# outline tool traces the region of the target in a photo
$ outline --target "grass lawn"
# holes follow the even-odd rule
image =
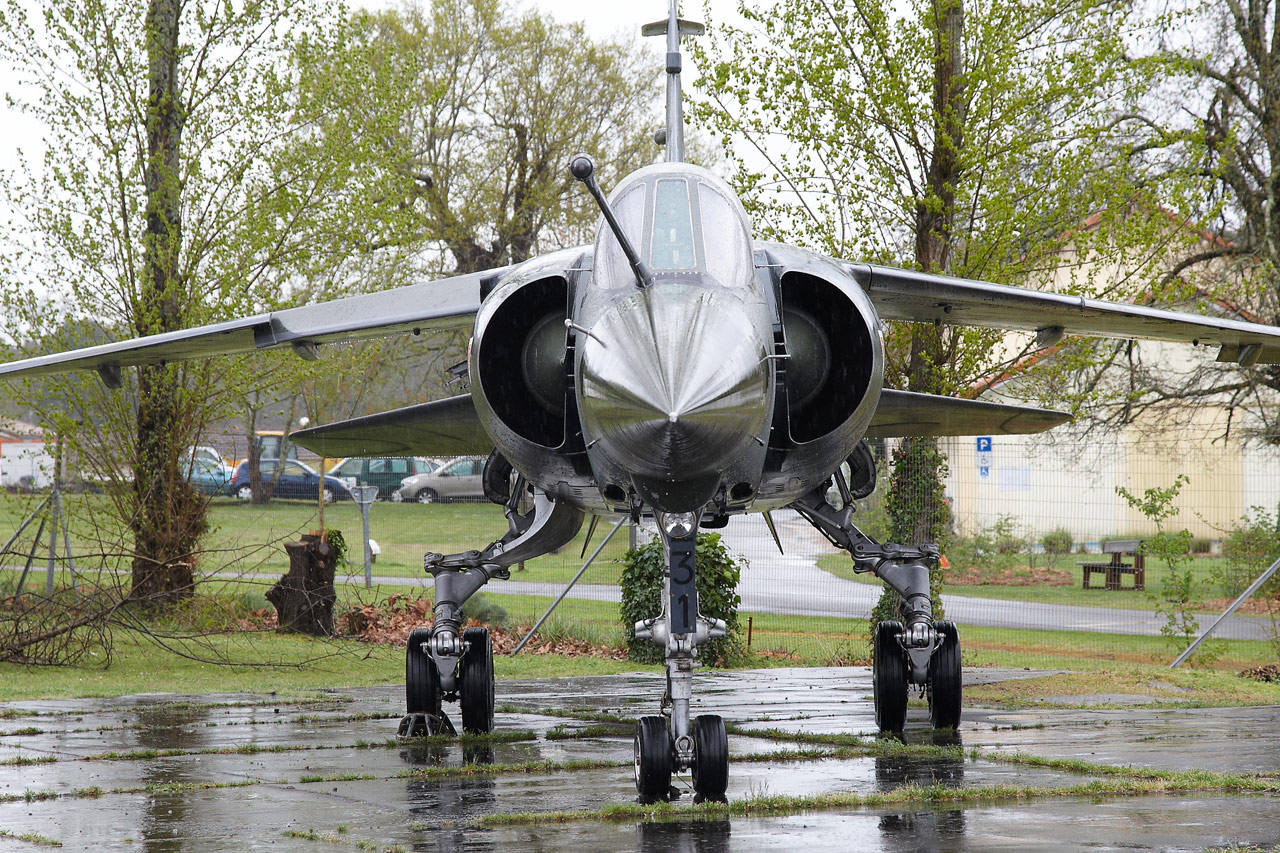
[[[376,575],[423,578],[422,559],[425,552],[455,553],[485,547],[505,533],[508,525],[500,507],[485,503],[400,504],[379,501],[370,510],[371,537],[383,548],[373,568]],[[208,533],[197,566],[205,574],[221,571],[283,573],[289,565],[281,544],[319,526],[315,504],[301,501],[276,500],[258,507],[229,498],[212,498],[210,504]],[[108,503],[103,495],[65,495],[72,550],[78,569],[101,562],[90,555],[123,553],[128,540],[107,513]],[[586,560],[580,556],[589,525],[585,524],[574,541],[560,551],[526,562],[524,570],[512,566],[513,576],[525,580],[566,583]],[[363,572],[362,523],[359,509],[350,501],[325,508],[325,527],[342,530],[350,546],[347,571],[359,575]],[[580,581],[584,583],[618,583],[621,559],[628,546],[625,528],[615,535]],[[7,540],[39,500],[40,496],[0,494],[0,541]],[[38,520],[3,560],[6,565],[22,565],[38,527]],[[608,533],[611,524],[601,521],[587,550],[588,555]],[[43,569],[47,556],[47,529],[36,552],[35,569]],[[57,551],[64,550],[60,536]]]

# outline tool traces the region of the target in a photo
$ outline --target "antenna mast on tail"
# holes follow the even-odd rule
[[[666,127],[665,142],[667,162],[684,162],[684,126],[680,75],[682,68],[682,57],[680,49],[680,39],[682,35],[702,35],[706,29],[701,23],[680,19],[678,15],[678,0],[671,0],[668,19],[642,26],[642,36],[666,35],[667,41],[666,66],[667,76],[666,101]]]

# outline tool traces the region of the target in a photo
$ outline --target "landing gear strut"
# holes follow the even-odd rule
[[[914,684],[928,696],[932,727],[956,730],[961,718],[962,680],[959,637],[954,623],[933,620],[929,583],[929,570],[938,564],[939,551],[936,545],[908,546],[878,543],[858,530],[851,522],[853,509],[841,473],[836,473],[837,484],[846,497],[843,508],[838,510],[826,501],[826,485],[805,495],[790,505],[835,545],[851,554],[856,572],[872,572],[897,593],[900,621],[884,621],[875,626],[873,637],[873,682],[877,726],[883,732],[900,732],[905,724],[908,687]]]
[[[697,516],[680,517],[659,515],[658,521],[664,547],[665,580],[661,614],[635,624],[635,637],[650,639],[665,650],[667,685],[661,708],[663,715],[642,717],[638,723],[634,742],[636,786],[641,797],[649,799],[665,798],[670,792],[671,773],[690,771],[698,800],[723,800],[728,782],[728,759],[727,738],[723,720],[717,715],[703,715],[689,719],[696,649],[710,639],[727,636],[724,620],[707,618],[698,612],[696,582],[695,551]]]
[[[467,733],[487,733],[493,730],[495,700],[492,645],[488,630],[482,627],[464,628],[463,604],[492,578],[509,579],[508,566],[549,552],[570,542],[581,527],[583,512],[535,490],[532,509],[521,514],[520,503],[527,493],[523,479],[519,477],[507,496],[508,533],[484,549],[449,555],[429,553],[424,556],[424,570],[433,575],[435,590],[434,619],[431,628],[417,628],[410,636],[406,653],[406,712],[398,728],[401,738],[455,733],[454,726],[442,709],[441,701],[459,701],[463,728]]]

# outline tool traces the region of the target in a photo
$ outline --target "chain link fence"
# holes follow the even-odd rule
[[[941,443],[949,462],[944,491],[950,517],[943,543],[945,616],[960,624],[967,664],[1037,660],[1043,666],[1065,666],[1073,658],[1168,663],[1198,630],[1180,614],[1194,614],[1204,627],[1280,554],[1280,452],[1265,444],[1215,440],[1211,435],[1174,442],[1151,437],[1085,438],[1069,436],[952,438]],[[261,505],[223,494],[210,497],[210,532],[195,567],[207,586],[265,608],[264,592],[288,567],[282,544],[319,527],[342,531],[348,548],[340,582],[343,604],[376,601],[392,594],[430,596],[430,580],[422,571],[422,554],[484,548],[507,530],[501,509],[471,495],[425,502],[380,500],[370,509],[374,588],[366,589],[359,508],[346,498],[320,509],[315,500],[274,499]],[[883,588],[873,576],[854,574],[852,562],[794,513],[775,512],[782,553],[759,515],[733,518],[721,533],[728,548],[746,560],[740,587],[743,638],[759,656],[801,663],[846,663],[868,659],[868,618]],[[622,559],[634,537],[650,535],[625,523],[583,574],[542,631],[620,644],[623,633],[618,605]],[[587,543],[587,524],[574,542],[557,552],[512,568],[510,581],[490,583],[482,607],[504,611],[510,625],[532,624],[570,581],[616,521],[605,519]],[[104,498],[82,481],[75,492],[61,496],[67,525],[56,537],[52,564],[62,584],[76,573],[121,569],[102,556],[127,554],[129,536],[105,521]],[[1278,583],[1271,583],[1221,626],[1202,661],[1240,668],[1275,662]],[[11,593],[26,563],[28,588],[45,585],[51,528],[30,524],[4,555],[0,582]],[[1139,497],[1148,489],[1166,489],[1186,476],[1171,504],[1175,512],[1158,525],[1124,499],[1117,486]],[[0,507],[0,537],[8,539],[46,494],[9,492]],[[854,522],[877,540],[887,537],[883,467],[880,487],[858,506]],[[1187,533],[1187,552],[1170,560],[1141,551],[1161,530]],[[1119,588],[1109,588],[1105,569],[1086,577],[1084,564],[1111,564],[1143,571],[1114,572]],[[209,443],[234,464],[236,443]],[[1130,543],[1123,552],[1103,553],[1115,542]],[[1186,579],[1185,594],[1177,595],[1176,579]],[[318,469],[321,463],[304,455],[300,461]]]

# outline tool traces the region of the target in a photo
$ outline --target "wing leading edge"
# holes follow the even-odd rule
[[[1052,343],[1063,334],[1170,341],[1219,346],[1218,361],[1234,361],[1244,365],[1280,363],[1280,328],[1218,317],[1206,316],[1019,288],[869,264],[845,264],[846,269],[868,293],[882,319],[927,322],[1027,331],[1043,335],[1043,343]]]
[[[1072,415],[1059,411],[894,390],[884,390],[865,436],[871,438],[919,436],[955,436],[1038,433],[1071,421]]]
[[[148,365],[219,355],[244,353],[266,348],[289,345],[308,357],[315,345],[426,330],[469,328],[480,305],[482,285],[509,269],[505,268],[415,284],[390,290],[344,298],[221,323],[37,357],[0,365],[0,377],[13,378],[44,375],[78,369],[96,369],[109,384],[123,366]]]
[[[479,420],[470,393],[293,432],[290,437],[292,441],[327,458],[355,456],[409,456],[416,455],[443,456],[487,454],[495,447]]]

